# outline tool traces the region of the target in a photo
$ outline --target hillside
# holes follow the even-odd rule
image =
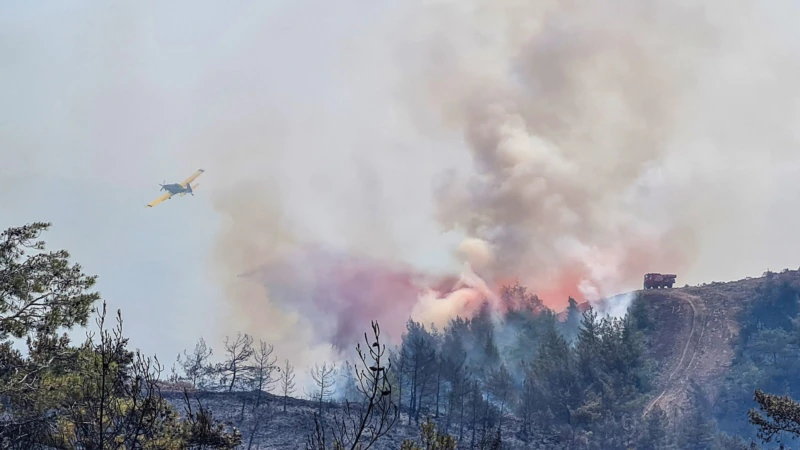
[[[655,369],[658,374],[654,384],[657,394],[648,403],[642,414],[647,415],[656,405],[666,410],[672,419],[679,419],[681,412],[687,409],[689,380],[693,380],[703,387],[712,404],[717,396],[719,388],[734,358],[734,345],[740,330],[740,317],[745,305],[750,304],[757,295],[757,289],[768,278],[764,276],[729,282],[715,282],[694,286],[686,286],[678,288],[641,290],[594,302],[594,307],[600,311],[617,301],[617,297],[634,294],[636,302],[642,305],[653,321],[649,336],[647,355],[655,364]],[[800,271],[786,270],[770,275],[776,282],[800,283]],[[578,309],[582,314],[592,306],[587,302],[578,304]],[[557,314],[557,320],[566,321],[566,310]]]
[[[644,356],[654,374],[649,391],[645,394],[636,414],[644,418],[657,407],[665,411],[671,423],[678,424],[692,411],[691,382],[696,382],[705,394],[711,405],[716,405],[735,361],[743,311],[759,297],[759,290],[769,278],[774,285],[800,283],[800,271],[787,271],[767,277],[752,278],[726,283],[714,283],[680,288],[636,291],[630,311],[636,310],[641,317],[647,317],[647,323],[643,324],[646,340]],[[312,414],[318,408],[314,402],[291,399],[287,413],[281,412],[281,399],[268,395],[269,412],[253,442],[265,448],[288,448],[303,444],[305,435],[313,426]],[[253,418],[241,420],[242,403],[250,394],[237,393],[233,394],[205,393],[199,396],[206,405],[228,424],[240,427],[245,435],[249,436]],[[511,448],[531,448],[524,445],[524,421],[519,416],[506,413],[504,420],[507,431],[503,442]],[[401,439],[414,437],[418,428],[413,422],[409,424],[408,409],[405,405],[400,423],[378,448],[398,448]],[[171,401],[182,408],[180,394],[170,394]],[[617,299],[612,298],[596,305],[600,310]],[[435,415],[431,404],[422,415]],[[326,410],[330,413],[339,410],[339,406],[333,404]],[[578,305],[579,312],[587,311],[586,305]],[[560,313],[560,322],[564,322],[567,317]],[[752,395],[752,391],[746,391],[744,395]],[[557,448],[546,446],[540,448]]]
[[[195,412],[200,404],[212,412],[213,416],[227,427],[236,427],[242,431],[244,448],[257,449],[306,449],[308,434],[314,430],[314,413],[318,411],[318,403],[309,400],[290,398],[287,403],[286,412],[283,411],[283,398],[269,394],[262,397],[262,403],[257,414],[253,414],[252,406],[256,397],[254,393],[235,392],[231,393],[207,392],[189,393],[189,402]],[[400,415],[395,425],[386,436],[376,442],[372,448],[376,450],[398,450],[404,440],[418,438],[419,428],[412,420],[410,424],[407,412]],[[184,417],[186,413],[186,398],[183,392],[172,390],[164,390],[163,395]],[[331,402],[322,407],[322,414],[328,421],[342,414],[342,405],[337,402]],[[522,444],[512,439],[508,443],[520,448]]]
[[[741,326],[740,320],[743,311],[758,295],[757,289],[767,280],[764,276],[725,283],[716,282],[702,285],[671,289],[645,290],[637,292],[637,301],[645,304],[654,321],[653,331],[648,348],[648,355],[657,365],[658,376],[655,383],[658,394],[650,401],[645,409],[645,414],[657,405],[666,410],[675,419],[688,408],[688,389],[690,380],[696,381],[704,390],[712,404],[717,400],[721,386],[735,358],[735,347]],[[786,271],[780,274],[774,274],[775,281],[794,283],[800,281],[800,271]]]

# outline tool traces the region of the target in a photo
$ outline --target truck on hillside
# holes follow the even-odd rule
[[[677,275],[673,274],[648,273],[644,275],[644,289],[672,288],[674,283]]]

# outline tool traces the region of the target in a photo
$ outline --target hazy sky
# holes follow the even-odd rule
[[[171,362],[180,348],[189,345],[205,329],[212,335],[221,310],[217,288],[206,281],[204,270],[218,221],[203,194],[170,202],[148,211],[144,205],[159,195],[157,183],[180,181],[201,166],[214,173],[207,160],[190,156],[182,135],[193,114],[188,99],[196,82],[204,76],[186,63],[204,53],[204,43],[181,45],[182,52],[175,51],[175,43],[185,34],[178,20],[159,24],[149,18],[157,10],[143,11],[138,7],[99,7],[93,2],[4,2],[0,16],[2,68],[0,75],[0,147],[2,151],[0,202],[4,227],[39,220],[54,223],[46,238],[51,248],[66,248],[89,274],[100,274],[99,289],[112,308],[121,308],[134,344]],[[198,11],[193,20],[211,22],[213,11]],[[158,52],[160,39],[166,39],[173,51]]]
[[[66,248],[88,273],[100,275],[99,289],[112,308],[122,308],[133,345],[168,362],[203,334],[220,349],[221,336],[241,326],[276,341],[285,340],[287,317],[257,306],[267,299],[237,291],[235,275],[269,259],[265,255],[293,240],[314,241],[370,256],[410,262],[421,269],[459,269],[453,256],[461,234],[442,232],[448,224],[501,250],[518,250],[514,261],[495,261],[494,270],[526,270],[535,279],[544,263],[565,263],[546,256],[569,250],[581,258],[629,265],[617,285],[635,289],[650,260],[611,240],[662,225],[671,249],[655,259],[665,267],[681,258],[678,284],[732,279],[800,265],[800,216],[794,208],[800,193],[797,107],[800,37],[795,30],[796,2],[693,2],[616,0],[603,9],[573,2],[449,1],[274,1],[227,4],[205,1],[143,2],[0,2],[0,216],[4,227],[40,220],[54,223],[46,238],[51,248]],[[150,210],[144,206],[159,195],[158,182],[179,182],[198,168],[206,169],[195,196],[177,198]],[[438,190],[453,170],[468,177],[449,191]],[[315,345],[309,336],[294,337],[300,346]],[[286,343],[281,359],[299,350]],[[519,175],[520,185],[502,182]]]
[[[403,157],[412,145],[424,145],[419,138],[389,141],[382,129],[402,121],[387,101],[393,94],[379,62],[383,51],[373,41],[358,39],[359,31],[380,25],[365,19],[390,17],[390,1],[358,7],[359,17],[354,16],[355,2],[335,5],[327,2],[256,2],[222,7],[218,2],[126,2],[111,4],[76,2],[0,2],[0,209],[5,227],[38,220],[54,223],[46,238],[51,248],[67,248],[88,273],[99,274],[99,290],[112,308],[121,308],[133,344],[170,362],[181,348],[190,347],[201,334],[214,341],[219,352],[220,335],[234,328],[224,320],[228,311],[222,290],[208,272],[221,217],[211,204],[211,192],[254,178],[260,189],[275,178],[287,206],[320,240],[345,245],[354,238],[341,224],[380,205],[358,204],[348,209],[346,200],[359,186],[372,186],[367,201],[391,197],[393,206],[407,209],[392,225],[407,229],[417,242],[400,242],[407,256],[426,266],[441,266],[448,258],[446,248],[430,250],[424,242],[440,238],[429,213],[415,213],[429,203],[432,174],[441,168]],[[144,205],[160,195],[158,183],[180,181],[198,168],[206,169],[195,197],[181,197],[147,210]],[[342,120],[325,124],[326,116],[350,117],[350,128],[341,129]],[[260,194],[243,190],[237,194],[246,199]],[[359,70],[364,52],[373,58]],[[379,176],[373,173],[372,165],[383,167]]]

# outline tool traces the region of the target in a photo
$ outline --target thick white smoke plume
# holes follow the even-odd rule
[[[734,279],[799,265],[800,245],[798,119],[800,34],[796,26],[800,3],[787,0],[609,0],[604,2],[495,0],[283,0],[221,4],[207,0],[166,2],[8,2],[0,8],[0,98],[5,109],[0,112],[0,209],[14,222],[51,219],[63,245],[101,277],[102,291],[130,317],[132,338],[162,355],[189,346],[197,335],[248,333],[275,344],[275,354],[302,369],[353,347],[375,318],[396,340],[409,317],[440,326],[455,314],[471,315],[486,297],[498,312],[506,306],[498,287],[518,281],[556,310],[566,306],[567,298],[594,299],[638,289],[644,272],[676,272],[678,285]],[[196,196],[145,210],[158,183],[203,167]],[[205,254],[209,257],[207,281],[196,272]],[[625,296],[604,311],[621,314]],[[83,209],[69,207],[79,198]]]
[[[475,173],[445,181],[436,192],[441,223],[465,230],[483,262],[480,273],[491,280],[515,275],[554,304],[565,304],[568,295],[594,299],[637,286],[642,271],[651,268],[671,271],[686,268],[680,257],[692,250],[673,246],[678,243],[666,234],[676,224],[646,215],[636,202],[648,202],[651,198],[632,191],[651,167],[660,165],[680,131],[686,111],[691,111],[698,80],[711,60],[715,46],[713,27],[693,12],[676,3],[620,1],[594,5],[572,2],[537,2],[529,5],[501,3],[441,4],[430,25],[433,36],[422,46],[413,46],[428,77],[409,84],[409,92],[418,92],[416,108],[441,111],[442,124],[464,133],[465,145],[474,159]],[[437,26],[444,16],[459,27]]]
[[[364,26],[338,75],[347,80],[341,103],[392,111],[391,127],[371,128],[368,109],[346,113],[300,105],[285,106],[299,112],[283,118],[287,140],[261,151],[284,155],[283,167],[302,164],[290,154],[309,145],[325,149],[314,155],[346,155],[357,169],[349,176],[317,173],[280,191],[284,194],[304,182],[323,192],[330,189],[343,193],[310,223],[302,208],[313,209],[312,203],[292,203],[295,212],[261,213],[256,198],[265,187],[257,181],[217,193],[214,200],[233,225],[223,231],[215,264],[230,285],[238,274],[250,271],[267,289],[262,292],[228,290],[228,298],[243,317],[260,320],[294,348],[332,343],[338,350],[352,344],[376,317],[397,336],[409,316],[440,326],[457,314],[470,315],[485,297],[499,309],[505,307],[495,295],[501,285],[518,280],[558,310],[569,297],[593,300],[638,288],[643,272],[677,272],[681,283],[762,270],[751,261],[730,262],[738,254],[725,245],[733,239],[744,249],[765,248],[780,261],[787,254],[752,217],[759,214],[781,220],[764,201],[778,186],[763,185],[783,167],[798,167],[795,95],[800,92],[788,62],[797,62],[768,24],[771,12],[753,3],[616,0],[611,2],[466,0],[409,2],[374,26]],[[442,228],[464,238],[460,241],[430,239],[410,250],[420,228],[410,227],[409,217],[433,218]],[[451,253],[448,276],[426,276],[420,261],[439,253]],[[316,245],[321,221],[339,224],[336,250]],[[246,130],[247,146],[260,136],[258,127]],[[275,221],[285,214],[294,219],[278,228]],[[411,149],[411,143],[425,143],[424,151]],[[434,200],[429,212],[422,191]],[[277,170],[264,171],[263,177],[278,177]],[[320,55],[319,64],[336,64]],[[253,164],[250,153],[240,163]]]

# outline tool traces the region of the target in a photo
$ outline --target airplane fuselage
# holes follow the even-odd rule
[[[197,171],[181,183],[159,184],[161,187],[160,191],[167,191],[167,193],[162,195],[157,199],[146,205],[148,207],[152,207],[166,200],[171,199],[174,195],[183,196],[187,194],[194,195],[194,190],[199,184],[190,184],[205,171],[202,169],[198,169]]]
[[[175,194],[183,193],[185,192],[189,192],[189,190],[181,185],[177,183],[172,183],[174,184],[169,184],[163,185],[163,189],[169,192],[174,195]]]

